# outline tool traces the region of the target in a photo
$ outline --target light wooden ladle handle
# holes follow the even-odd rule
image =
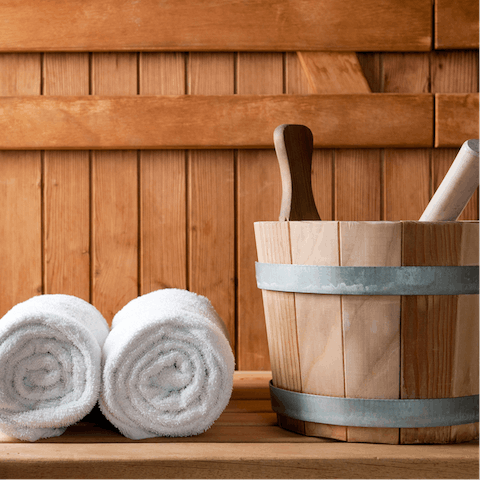
[[[321,220],[316,207],[313,195],[311,180],[312,157],[313,151],[313,134],[305,125],[288,125],[284,124],[277,127],[274,132],[274,139],[275,149],[280,169],[282,184],[282,200],[279,221]]]
[[[479,185],[479,142],[476,138],[465,141],[451,166],[440,185],[421,216],[420,221],[456,221]]]

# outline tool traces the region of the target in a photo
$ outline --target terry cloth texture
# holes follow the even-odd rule
[[[71,295],[54,294],[37,296],[15,306],[0,319],[0,430],[13,437],[29,441],[61,435],[68,426],[80,420],[92,410],[98,400],[101,381],[101,349],[109,331],[107,322],[97,309],[85,301]]]
[[[128,438],[139,439],[161,436],[181,437],[199,434],[208,429],[224,410],[229,401],[233,388],[234,359],[226,327],[208,299],[185,290],[173,289],[163,289],[135,298],[115,315],[110,333],[103,347],[103,381],[99,404],[104,415]]]

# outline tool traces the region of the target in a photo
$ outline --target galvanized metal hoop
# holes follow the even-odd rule
[[[276,264],[255,262],[257,285],[259,289],[287,292],[347,295],[470,295],[479,293],[479,266],[432,266],[358,267]]]
[[[317,423],[335,425],[365,427],[400,428],[414,428],[459,425],[479,422],[479,395],[450,398],[420,399],[372,399],[333,397],[295,392],[275,387],[270,380],[270,392],[273,411],[295,419]]]

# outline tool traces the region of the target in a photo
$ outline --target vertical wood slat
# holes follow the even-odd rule
[[[231,346],[235,349],[235,275],[234,252],[235,237],[234,214],[234,153],[230,150],[193,150],[188,152],[188,280],[189,290],[207,297],[225,323],[230,335]],[[188,93],[197,95],[218,94],[234,94],[234,54],[191,53],[189,58],[188,79]]]
[[[92,261],[93,279],[92,302],[110,323],[115,313],[127,303],[138,295],[138,227],[137,152],[133,150],[123,151],[96,151],[92,153],[92,201],[93,207],[92,230],[93,243]],[[137,55],[132,53],[112,54],[98,54],[94,53],[92,65],[92,94],[105,95],[137,95]]]
[[[162,288],[187,288],[186,233],[186,171],[185,150],[144,150],[139,152],[140,158],[140,213],[141,237],[139,258],[141,263],[140,293],[144,294]],[[180,95],[185,93],[185,54],[177,53],[141,53],[139,69],[140,94],[149,95]],[[158,122],[163,122],[159,117]]]
[[[445,398],[463,394],[468,390],[470,395],[478,392],[478,379],[472,371],[465,377],[464,373],[472,364],[472,357],[465,358],[462,349],[472,353],[474,357],[478,356],[475,333],[466,339],[464,329],[478,331],[478,297],[473,310],[469,310],[467,315],[460,316],[462,305],[467,309],[472,306],[472,300],[463,301],[461,296],[444,295],[440,296],[431,295],[427,296],[402,296],[401,361],[401,398]],[[472,255],[472,249],[476,250],[478,243],[478,224],[454,222],[441,223],[405,222],[403,226],[402,244],[402,265],[455,265],[478,262],[477,252]],[[400,443],[449,443],[451,439],[451,431],[459,438],[470,430],[471,426],[464,426],[448,427],[401,428]],[[457,374],[456,367],[462,379],[468,378],[466,384],[454,380]],[[461,333],[461,339],[467,342],[460,346],[456,337],[457,333]],[[461,351],[455,351],[456,345]]]
[[[431,149],[384,149],[384,186],[383,191],[384,219],[392,221],[397,220],[418,220],[427,205],[431,195]],[[428,93],[430,89],[429,74],[429,57],[427,53],[407,55],[402,53],[383,54],[384,93]]]
[[[266,326],[268,335],[270,362],[272,366],[272,379],[274,386],[298,392],[302,391],[299,357],[299,346],[297,340],[297,330],[295,312],[295,299],[293,293],[279,292],[266,290],[262,290]],[[276,222],[255,222],[254,228],[259,262],[287,264],[292,264],[290,245],[290,239],[289,222]]]
[[[0,317],[16,304],[42,292],[41,183],[41,153],[37,151],[0,151],[0,220]],[[41,91],[41,54],[0,54],[0,95],[39,95]]]
[[[351,398],[375,398],[396,399],[400,398],[399,376],[400,370],[400,296],[353,296],[343,295],[341,299],[341,305],[345,362],[345,396]],[[399,222],[392,223],[340,222],[339,244],[340,248],[340,266],[401,266],[401,226]],[[386,443],[399,444],[399,428],[375,428],[347,427],[347,441],[352,442]]]
[[[345,397],[344,361],[342,347],[342,316],[341,297],[337,295],[318,295],[295,293],[296,334],[298,343],[302,392],[307,393],[341,397]],[[339,233],[338,222],[290,222],[290,239],[293,264],[340,266],[339,248]],[[347,427],[341,426],[304,422],[305,434],[347,441]]]
[[[74,295],[87,301],[90,301],[90,188],[89,184],[90,168],[88,151],[45,151],[44,156],[44,244],[45,270],[44,275],[45,293],[61,293]],[[44,95],[89,95],[89,54],[71,54],[49,53],[44,55]]]
[[[274,150],[239,150],[237,156],[237,203],[238,299],[238,369],[243,370],[270,370],[270,366],[261,292],[256,285],[254,266],[257,255],[253,227],[254,222],[263,221],[278,220],[281,200],[281,183],[278,164]],[[237,60],[237,84],[238,94],[283,94],[283,64],[282,53],[239,53]]]
[[[431,53],[431,69],[432,93],[476,93],[479,89],[479,74],[478,70],[479,64],[478,55],[478,51],[436,51]],[[454,160],[459,150],[460,149],[452,149],[434,148],[432,155],[432,163],[433,193],[437,189]],[[479,192],[478,188],[460,216],[458,220],[474,220],[479,218]]]

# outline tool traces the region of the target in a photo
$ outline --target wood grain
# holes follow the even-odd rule
[[[118,152],[108,151],[92,152],[92,206],[93,210],[92,229],[93,264],[92,269],[92,302],[100,311],[109,323],[120,308],[138,295],[138,223],[137,154],[134,150]],[[94,95],[137,95],[137,61],[136,54],[93,54],[92,86]]]
[[[430,151],[426,149],[387,149],[385,153],[385,171],[384,190],[385,220],[391,221],[404,220],[418,220],[429,202],[430,182]]]
[[[477,378],[475,374],[478,352],[467,359],[463,353],[455,350],[465,338],[465,332],[460,333],[464,325],[467,329],[478,330],[478,300],[474,310],[470,310],[472,301],[468,300],[462,305],[468,312],[467,318],[460,318],[458,299],[461,297],[448,295],[440,296],[402,296],[401,343],[401,398],[440,398],[453,397],[455,383],[461,396],[463,391],[478,391]],[[472,235],[478,231],[478,224],[462,224],[462,222],[441,222],[435,223],[413,222],[404,222],[403,227],[402,252],[402,265],[459,265],[464,261],[469,262],[476,259],[477,243],[469,243],[476,238]],[[451,427],[428,427],[424,428],[401,428],[401,443],[449,443],[451,439]],[[472,335],[460,349],[464,348],[470,352],[477,350],[476,336]],[[455,366],[462,366],[458,372],[460,379],[456,379],[457,372]],[[455,338],[457,333],[461,335],[460,339]],[[472,229],[469,236],[467,228]]]
[[[473,0],[436,0],[435,5],[435,23],[434,27],[435,33],[434,41],[436,49],[470,49],[479,47],[479,5],[477,1]]]
[[[22,151],[0,152],[0,200],[2,207],[0,211],[0,317],[16,304],[42,292],[42,260],[41,167],[41,154],[37,151],[28,152]],[[17,95],[39,95],[41,84],[41,60],[39,54],[27,54],[17,55],[1,54],[0,59],[0,96]]]
[[[333,157],[334,151],[331,149],[324,149],[314,148],[312,160],[312,171],[311,175],[312,187],[315,203],[320,216],[324,220],[333,220]],[[309,87],[297,54],[287,53],[285,61],[286,94],[309,94]],[[314,134],[314,144],[320,140]]]
[[[343,397],[345,396],[345,387],[342,330],[341,298],[337,295],[318,295],[295,293],[295,308],[302,391],[304,393]],[[299,221],[301,222],[290,222],[292,264],[340,266],[339,249],[338,222]],[[305,434],[347,441],[347,427],[305,422]]]
[[[388,221],[405,220],[418,220],[432,195],[431,178],[431,150],[403,148],[404,149],[385,149],[384,153],[383,180],[383,219]],[[425,54],[406,55],[402,53],[385,53],[383,57],[383,75],[384,93],[394,92],[404,94],[421,94],[430,90],[429,73],[429,56]]]
[[[345,374],[345,396],[355,398],[375,398],[396,399],[400,398],[399,376],[400,372],[400,296],[355,296],[343,295],[341,301]],[[339,222],[340,266],[401,266],[401,222]],[[347,427],[347,441],[352,442],[386,443],[399,444],[399,428],[375,428]]]
[[[478,443],[467,444],[454,450],[449,446],[436,446],[434,453],[429,446],[406,446],[401,449],[390,445],[343,444],[349,449],[339,449],[338,441],[320,445],[316,443],[253,444],[249,445],[200,443],[186,444],[107,444],[103,445],[87,444],[61,445],[57,448],[44,444],[22,445],[7,445],[2,450],[0,458],[5,459],[3,472],[7,478],[73,478],[89,476],[99,478],[196,478],[200,475],[210,478],[328,478],[333,476],[343,478],[451,478],[476,478],[478,474]],[[7,460],[15,456],[16,462]]]
[[[0,149],[56,149],[207,148],[273,148],[273,139],[271,134],[278,125],[285,123],[306,125],[313,131],[315,147],[425,147],[433,145],[433,99],[431,95],[364,94],[342,95],[200,95],[192,91],[193,95],[175,96],[129,96],[107,97],[96,89],[93,97],[8,97],[0,99],[0,127],[4,133],[0,141]],[[110,92],[114,85],[107,85],[103,91]],[[123,88],[130,89],[126,83]]]
[[[238,150],[236,163],[237,183],[236,199],[237,209],[237,262],[238,274],[237,303],[238,369],[270,369],[267,336],[261,290],[257,288],[255,273],[255,261],[257,257],[253,224],[258,221],[271,221],[278,220],[281,200],[281,184],[277,159],[274,150]],[[283,59],[280,53],[239,53],[237,57],[237,94],[242,95],[283,94]],[[272,141],[274,131],[270,130],[269,134]]]
[[[466,139],[478,138],[479,133],[479,93],[473,94],[435,94],[435,147],[460,147]]]
[[[33,0],[7,1],[0,10],[0,22],[3,26],[0,36],[0,51],[159,51],[163,50],[190,51],[267,51],[326,50],[369,51],[425,51],[430,49],[432,34],[431,2],[414,0],[386,0],[380,4],[374,0],[346,0],[340,4],[334,0],[327,0],[321,3],[310,1],[299,3],[291,0],[245,1],[238,3],[224,0],[209,4],[200,4],[192,0],[170,0],[160,3],[150,0],[140,0],[134,3],[124,0],[107,0],[100,4],[92,0],[83,1],[80,6],[64,1],[43,1],[41,9]]]
[[[479,60],[478,51],[472,50],[456,50],[454,51],[434,51],[430,53],[431,79],[431,93],[477,93],[479,86]]]
[[[90,300],[90,161],[89,151],[47,151],[44,155],[44,216],[45,222],[43,248],[45,268],[44,277],[45,293],[60,293],[74,295],[87,301]],[[49,53],[44,55],[44,95],[89,95],[89,54],[69,54]]]
[[[363,73],[357,57],[354,52],[296,52],[309,86],[310,93],[316,94],[327,93],[331,94],[336,93],[344,94],[353,93],[370,93],[371,91],[367,81]]]
[[[206,296],[211,302],[226,325],[230,335],[231,346],[235,350],[235,265],[234,252],[235,236],[234,213],[234,156],[232,151],[190,151],[188,160],[188,286],[191,291]],[[210,54],[192,53],[189,58],[188,75],[189,94],[200,96],[233,94],[234,82],[234,69],[233,54]],[[210,119],[205,126],[209,129],[213,128]]]
[[[433,188],[435,192],[441,183],[456,157],[460,149],[448,148],[437,148],[433,150],[432,168],[433,166]],[[459,218],[459,220],[478,220],[479,211],[478,198],[478,188],[477,188]]]
[[[279,125],[274,132],[275,150],[280,169],[282,181],[282,201],[279,221],[299,221],[304,220],[317,221],[321,220],[315,205],[312,189],[311,180],[313,145],[313,137],[311,132],[305,125]]]
[[[186,153],[182,150],[148,150],[140,152],[140,221],[141,229],[140,276],[140,293],[144,294],[162,288],[187,288],[186,214]],[[139,61],[139,95],[180,95],[186,92],[185,77],[185,55],[181,53],[141,53]]]
[[[381,191],[382,157],[380,149],[337,149],[335,153],[335,219],[342,221],[369,221],[381,219]]]
[[[479,71],[478,51],[436,51],[431,53],[431,68],[432,84],[431,82],[432,93],[478,93]],[[458,149],[435,148],[432,153],[432,164],[433,192],[437,189],[458,153]],[[462,220],[474,220],[479,218],[478,197],[478,188],[459,219]]]
[[[297,340],[297,333],[298,329],[296,323],[294,294],[290,293],[262,290],[270,360],[272,368],[272,377],[274,386],[298,392],[302,392],[301,373],[299,358],[299,346]],[[291,264],[289,222],[255,222],[254,227],[258,258],[258,262]]]

